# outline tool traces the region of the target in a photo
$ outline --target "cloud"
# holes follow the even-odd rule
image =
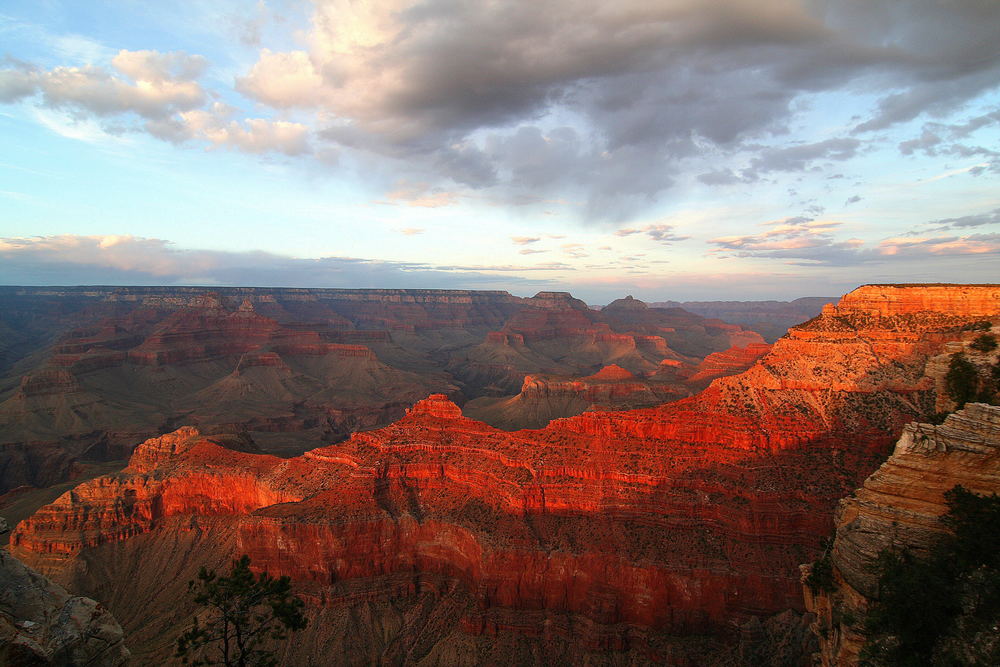
[[[406,227],[408,228],[403,228],[399,230],[400,233],[407,236],[422,234],[425,230],[422,228]]]
[[[308,128],[303,124],[285,121],[259,118],[252,118],[241,121],[235,120],[226,120],[212,113],[200,110],[181,113],[183,124],[180,128],[181,132],[187,131],[189,137],[197,137],[206,140],[214,147],[235,149],[250,153],[279,152],[289,156],[303,155],[311,152]]]
[[[548,250],[543,250],[528,248],[524,248],[519,250],[519,254],[526,255],[532,254],[536,254],[548,252]]]
[[[756,175],[747,172],[737,173],[730,169],[718,169],[697,175],[698,180],[707,185],[731,185],[739,183],[747,183],[756,180]]]
[[[378,203],[389,204],[400,204],[412,207],[423,208],[438,208],[451,206],[457,203],[459,199],[458,193],[444,191],[438,188],[432,188],[428,183],[398,183],[395,188],[386,195],[386,200]]]
[[[962,237],[952,236],[929,237],[921,238],[899,237],[886,239],[879,243],[879,254],[893,256],[928,256],[996,254],[1000,253],[1000,232],[991,234],[975,234]]]
[[[818,221],[802,217],[791,218],[763,223],[768,229],[757,234],[713,238],[708,242],[717,247],[711,251],[721,257],[732,257],[785,260],[789,264],[843,266],[933,257],[980,255],[1000,255],[1000,233],[934,236],[928,234],[955,226],[974,227],[993,224],[1000,219],[1000,209],[988,214],[935,221],[924,224],[935,228],[880,240],[875,247],[866,247],[865,241],[857,238],[839,239],[834,236],[842,225],[834,221]]]
[[[486,200],[513,206],[548,207],[551,201],[564,201],[566,214],[592,221],[627,222],[688,182],[690,173],[709,188],[756,182],[765,177],[821,169],[830,162],[854,160],[863,153],[858,136],[817,136],[789,140],[812,108],[833,101],[875,99],[869,113],[850,122],[856,132],[876,132],[919,117],[942,125],[1000,81],[1000,53],[993,46],[1000,4],[979,0],[846,2],[834,0],[666,0],[651,3],[646,0],[550,0],[528,12],[522,3],[395,0],[367,3],[342,0],[312,0],[308,26],[284,42],[260,47],[255,61],[233,78],[233,90],[203,88],[204,58],[179,52],[123,51],[105,64],[44,69],[10,60],[0,70],[0,101],[36,100],[42,105],[148,132],[161,139],[316,159],[331,152],[350,154],[346,164],[368,164],[386,182],[424,182],[432,195],[411,198],[412,206],[442,206],[477,191]],[[899,143],[902,152],[943,150],[938,136],[954,155],[981,156],[973,175],[1000,168],[1000,157],[987,157],[988,145],[965,144],[961,138],[995,122],[990,113]],[[276,15],[261,4],[239,23],[248,43],[256,44],[277,25]],[[212,109],[219,100],[233,101],[238,93],[257,106],[221,116]],[[843,127],[845,119],[832,118],[830,128]]]
[[[717,247],[712,252],[724,257],[745,257],[796,260],[819,263],[849,264],[863,261],[864,255],[859,251],[864,242],[855,238],[839,241],[834,238],[833,231],[842,225],[836,221],[819,221],[803,217],[793,217],[761,224],[769,229],[758,234],[729,236],[710,239],[709,243]]]
[[[111,61],[112,69],[89,65],[78,67],[56,67],[47,71],[16,60],[0,72],[0,101],[9,103],[41,93],[44,106],[76,113],[105,117],[130,112],[147,119],[160,119],[201,106],[205,100],[205,92],[196,80],[205,69],[207,62],[203,57],[180,52],[132,51],[121,50]]]
[[[913,155],[919,153],[929,156],[945,155],[963,158],[978,157],[991,158],[986,162],[980,163],[966,170],[976,176],[987,169],[1000,172],[1000,152],[987,146],[964,143],[971,140],[978,144],[994,142],[992,137],[975,137],[981,130],[993,128],[1000,124],[1000,109],[986,113],[978,115],[959,123],[928,122],[924,124],[918,137],[900,142],[897,149],[904,155]]]
[[[924,234],[949,230],[959,230],[989,226],[1000,226],[1000,207],[988,212],[957,217],[934,220],[918,226],[914,231],[909,232],[904,236],[919,236]]]
[[[49,285],[85,284],[125,284],[146,285],[201,284],[319,287],[480,288],[491,289],[532,285],[544,287],[549,282],[543,279],[527,279],[512,274],[516,272],[565,269],[567,265],[478,267],[474,266],[446,266],[345,257],[297,258],[265,252],[232,252],[178,248],[165,240],[121,235],[91,236],[60,235],[23,238],[0,238],[0,284]]]
[[[249,97],[277,108],[302,107],[311,107],[319,104],[324,90],[322,77],[316,72],[307,53],[303,51],[276,53],[264,47],[260,53],[259,59],[246,76],[237,78],[235,88]]]
[[[219,102],[208,103],[209,96],[198,81],[209,64],[204,57],[180,52],[162,53],[150,50],[134,51],[121,50],[111,59],[110,68],[91,65],[43,70],[21,61],[9,61],[6,69],[0,69],[0,101],[9,103],[39,95],[41,107],[66,112],[79,123],[93,119],[101,120],[103,132],[144,131],[160,139],[176,143],[194,140],[207,142],[210,147],[233,149],[255,154],[277,152],[290,156],[298,156],[311,153],[308,128],[301,123],[261,118],[233,119],[237,110]]]
[[[777,171],[800,171],[821,160],[846,160],[855,156],[861,144],[860,140],[852,138],[835,138],[809,144],[802,144],[784,148],[764,149],[759,156],[751,161],[752,171],[758,174]]]
[[[667,244],[691,238],[688,236],[683,236],[675,234],[673,225],[660,223],[653,223],[640,228],[623,228],[615,231],[615,235],[619,237],[626,237],[638,234],[644,234],[658,242]]]
[[[511,238],[512,242],[517,245],[526,245],[536,243],[542,239],[539,237],[535,237],[515,236]]]
[[[667,244],[688,239],[691,237],[674,234],[674,226],[667,224],[654,224],[648,226],[643,230],[649,237],[658,242]]]
[[[313,109],[329,120],[320,133],[327,140],[394,161],[398,170],[430,174],[447,189],[456,184],[486,190],[511,203],[529,196],[560,197],[582,201],[577,213],[588,219],[622,220],[643,209],[670,188],[687,167],[713,152],[727,158],[746,152],[751,169],[715,167],[698,177],[707,186],[750,182],[767,172],[791,172],[857,156],[859,140],[846,136],[802,144],[776,145],[802,107],[796,102],[822,92],[892,91],[879,99],[871,117],[858,123],[863,130],[885,127],[925,111],[944,115],[1000,79],[1000,55],[988,45],[1000,11],[981,2],[915,3],[903,11],[890,2],[859,3],[735,0],[707,3],[697,0],[642,1],[552,0],[528,13],[514,3],[455,3],[450,1],[347,3],[337,0],[316,0],[304,48],[282,52],[262,48],[257,62],[236,84],[241,92],[276,109]],[[554,120],[574,117],[573,127]]]
[[[853,204],[861,201],[862,197],[858,195],[854,195],[845,200],[845,206]]]

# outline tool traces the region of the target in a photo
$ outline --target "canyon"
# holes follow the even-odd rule
[[[528,375],[555,374],[574,379],[588,376],[613,363],[641,375],[655,374],[664,362],[695,366],[714,352],[761,342],[757,333],[679,310],[650,309],[640,302],[623,300],[627,307],[594,311],[567,293],[545,292],[523,299],[500,291],[149,287],[0,288],[0,494],[22,486],[48,486],[80,475],[82,462],[125,459],[137,442],[188,423],[207,433],[248,432],[264,450],[287,457],[399,419],[407,407],[431,393],[446,393],[460,404],[478,397],[502,397],[517,393]],[[547,418],[570,416],[588,408],[594,401],[567,396]],[[683,397],[691,392],[660,374],[656,400]],[[521,417],[495,412],[497,423],[519,423]],[[564,394],[576,391],[571,382],[561,387]]]
[[[743,329],[624,299],[599,314],[563,295],[542,293],[531,306],[511,314],[481,342],[460,354],[468,370],[451,378],[510,387],[508,368],[486,365],[483,346],[521,364],[566,342],[578,346],[577,369],[589,362],[578,391],[598,403],[614,396],[601,383],[635,383],[640,374],[673,373],[689,384],[700,372],[707,387],[685,398],[643,409],[589,411],[533,429],[506,431],[471,418],[444,392],[428,392],[393,423],[285,459],[266,452],[250,436],[186,425],[141,442],[123,471],[78,485],[16,526],[11,553],[74,592],[100,599],[121,621],[134,654],[150,662],[168,655],[180,627],[191,619],[183,588],[200,564],[219,569],[244,552],[256,569],[291,576],[309,608],[311,626],[281,649],[284,664],[312,664],[316,656],[338,656],[346,664],[615,663],[709,664],[720,643],[692,637],[730,638],[734,624],[759,634],[762,620],[805,611],[798,564],[814,560],[834,526],[833,508],[882,462],[905,425],[934,413],[947,403],[941,361],[970,344],[983,324],[1000,325],[999,286],[921,286],[871,285],[858,288],[769,346]],[[749,369],[723,378],[715,374],[749,364]]]

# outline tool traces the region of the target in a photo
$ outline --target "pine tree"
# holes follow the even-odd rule
[[[275,579],[265,572],[255,577],[250,570],[250,557],[245,555],[235,562],[229,576],[220,576],[202,566],[197,581],[189,581],[189,591],[196,603],[205,607],[205,612],[194,618],[192,627],[179,637],[176,655],[186,664],[199,665],[224,665],[228,667],[269,667],[277,664],[274,652],[260,645],[266,640],[279,641],[287,639],[287,631],[297,631],[306,627],[307,621],[302,613],[303,600],[291,594],[290,578],[286,576]]]

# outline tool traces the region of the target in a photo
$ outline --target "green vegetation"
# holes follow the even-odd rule
[[[963,353],[959,352],[952,355],[949,365],[949,369],[945,377],[945,383],[947,394],[956,402],[956,409],[960,409],[966,403],[975,398],[978,388],[978,373],[976,367],[967,359]]]
[[[297,631],[306,627],[307,622],[301,611],[304,605],[302,600],[291,594],[290,579],[286,576],[274,579],[265,572],[255,577],[249,567],[251,558],[245,555],[235,562],[229,575],[221,577],[203,567],[198,574],[198,581],[189,581],[189,591],[196,603],[205,607],[205,612],[195,617],[191,628],[179,637],[176,656],[185,664],[200,665],[224,665],[228,667],[269,667],[277,664],[274,652],[261,647],[262,642],[283,640],[287,638],[286,630]]]
[[[996,336],[987,333],[977,336],[969,346],[974,350],[985,353],[990,352],[997,348],[998,343],[997,342]]]
[[[962,330],[973,331],[988,331],[992,328],[992,324],[989,320],[984,320],[967,324],[962,327]]]
[[[1000,634],[996,629],[1000,623],[1000,496],[979,496],[957,485],[945,495],[949,509],[943,520],[952,532],[935,544],[928,558],[920,558],[906,549],[882,552],[876,567],[879,578],[879,597],[870,607],[864,623],[869,638],[861,654],[862,664],[874,666],[961,665],[983,666],[1000,664]]]
[[[831,592],[835,589],[833,576],[832,557],[832,540],[827,540],[824,545],[824,553],[819,559],[813,562],[810,572],[805,581],[814,595],[820,592]]]

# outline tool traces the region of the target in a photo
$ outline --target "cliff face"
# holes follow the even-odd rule
[[[654,370],[635,374],[615,364],[604,367],[596,373],[581,378],[553,375],[526,375],[519,393],[515,396],[498,398],[484,397],[468,402],[463,407],[464,414],[502,429],[541,428],[554,419],[574,416],[587,411],[615,411],[651,407],[687,397],[706,387],[712,380],[744,372],[771,349],[768,344],[753,343],[743,347],[732,347],[727,350],[710,354],[697,365],[675,359],[663,359]]]
[[[863,286],[853,291],[840,300],[836,307],[837,313],[856,313],[883,316],[903,315],[931,311],[966,317],[991,317],[997,314],[997,303],[1000,298],[1000,284],[966,285],[933,284],[923,285],[902,285],[884,284]]]
[[[925,556],[935,539],[947,530],[939,519],[948,510],[943,494],[958,484],[978,494],[993,494],[1000,488],[1000,407],[969,403],[963,410],[949,415],[942,425],[911,423],[905,427],[891,457],[867,479],[862,487],[839,504],[835,516],[836,532],[831,555],[834,585],[831,590],[814,592],[806,585],[804,592],[807,607],[817,615],[813,628],[820,641],[822,665],[830,667],[857,664],[859,651],[865,642],[862,621],[870,601],[878,596],[876,575],[872,567],[884,549],[905,547]]]
[[[152,642],[178,620],[169,595],[155,587],[172,563],[224,562],[234,554],[249,553],[257,567],[296,578],[311,601],[314,624],[285,658],[291,664],[349,646],[364,660],[388,659],[401,646],[413,647],[404,659],[440,658],[462,663],[496,659],[538,662],[556,657],[580,662],[593,652],[617,652],[622,660],[678,661],[670,635],[721,630],[733,622],[803,606],[797,565],[815,557],[835,503],[874,469],[903,425],[934,408],[936,385],[925,373],[928,360],[969,335],[964,327],[976,318],[958,305],[955,313],[938,311],[872,313],[841,310],[794,329],[743,374],[714,380],[701,394],[653,408],[621,412],[597,411],[554,421],[542,430],[505,432],[463,416],[457,406],[440,393],[418,403],[398,422],[288,460],[256,453],[243,443],[184,430],[141,445],[122,474],[85,483],[20,524],[11,541],[16,554],[82,592],[113,591],[108,602],[135,636]],[[133,599],[151,599],[164,606],[166,621],[155,621]],[[628,382],[623,372],[614,371],[592,381]]]

